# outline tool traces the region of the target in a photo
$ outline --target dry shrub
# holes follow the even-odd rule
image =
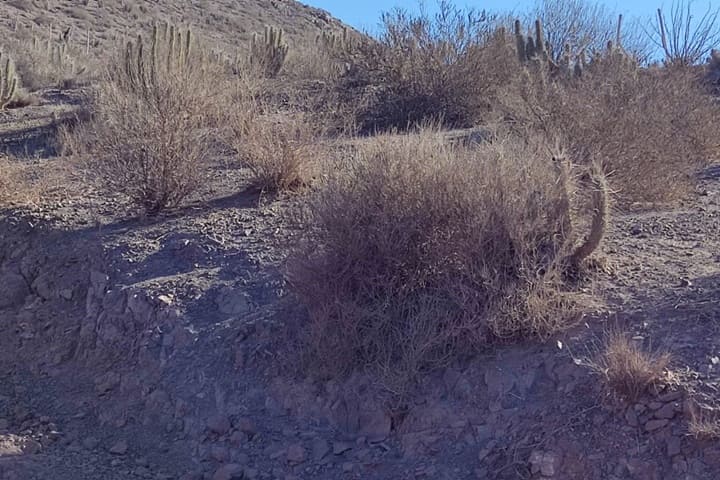
[[[313,166],[316,165],[318,149],[317,142],[318,136],[317,131],[308,115],[300,114],[258,114],[248,118],[246,113],[242,113],[235,137],[235,147],[238,152],[241,163],[250,170],[252,185],[263,191],[273,193],[281,191],[294,190],[307,185],[313,176]]]
[[[126,56],[118,60],[108,79],[97,89],[94,100],[92,120],[66,136],[66,147],[71,152],[84,154],[84,166],[106,191],[123,194],[148,214],[155,214],[164,209],[178,206],[182,200],[202,186],[207,177],[207,162],[214,146],[211,128],[218,124],[217,108],[219,87],[213,69],[200,60],[200,53],[194,49],[186,60],[173,58],[174,66],[170,67],[160,62],[156,73],[137,69],[137,44]],[[171,58],[159,45],[158,59]],[[140,64],[151,65],[151,59],[145,58]]]
[[[541,69],[523,69],[502,98],[501,109],[518,124],[542,131],[563,132],[573,158],[583,162],[590,158],[600,161],[610,175],[611,184],[621,205],[636,202],[669,202],[687,195],[694,187],[693,175],[717,156],[718,141],[715,129],[720,116],[720,108],[706,93],[695,72],[684,68],[659,68],[641,69],[626,57],[614,54],[606,54],[595,59],[585,70],[581,79],[551,78]]]
[[[414,15],[402,10],[383,14],[379,46],[368,52],[370,69],[373,73],[376,92],[370,106],[360,119],[366,130],[386,129],[391,127],[406,128],[426,120],[440,121],[446,126],[465,127],[487,116],[496,87],[505,83],[509,78],[513,57],[508,55],[504,46],[507,40],[504,34],[493,34],[495,18],[483,11],[465,10],[453,6],[448,2],[442,1],[437,15],[422,13]]]
[[[577,316],[576,296],[564,290],[563,270],[577,239],[572,227],[576,219],[579,183],[569,163],[553,162],[547,143],[537,138],[526,141],[508,137],[496,143],[470,147],[450,144],[434,130],[401,137],[382,136],[362,141],[346,165],[330,176],[326,184],[310,200],[299,227],[303,237],[289,259],[288,278],[291,288],[309,312],[306,336],[309,365],[325,376],[369,366],[410,379],[423,369],[436,367],[498,339],[548,335],[569,325]]]
[[[646,351],[625,333],[615,331],[607,334],[602,349],[595,359],[590,362],[590,367],[602,376],[609,390],[620,397],[631,402],[639,399],[652,386],[664,380],[671,358],[669,353],[654,352]]]

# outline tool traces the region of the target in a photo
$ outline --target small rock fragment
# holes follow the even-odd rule
[[[207,426],[209,430],[219,435],[222,435],[226,433],[230,430],[231,426],[230,419],[225,415],[219,414],[211,417],[207,420]]]
[[[330,446],[328,442],[321,438],[317,438],[319,439],[314,440],[312,445],[312,449],[313,459],[318,462],[322,460],[330,451]]]
[[[336,455],[340,455],[349,450],[352,449],[352,445],[348,443],[342,442],[334,442],[333,445],[333,454]]]
[[[99,440],[94,437],[90,436],[83,439],[82,442],[83,447],[88,450],[93,450],[98,447],[99,443],[100,443]]]
[[[645,430],[648,432],[652,432],[660,429],[668,425],[669,421],[666,419],[657,419],[653,420],[649,420],[645,425]]]
[[[126,441],[125,440],[121,440],[117,442],[110,448],[109,452],[113,454],[120,455],[124,455],[128,450],[128,445]]]
[[[229,451],[227,448],[221,445],[213,445],[210,450],[210,456],[212,459],[222,463],[228,461],[230,456]]]
[[[673,419],[676,413],[675,403],[668,403],[659,409],[654,413],[655,418],[660,419]]]
[[[669,457],[673,457],[681,453],[681,438],[673,436],[667,439],[666,446],[667,454]]]
[[[243,478],[243,469],[241,465],[232,463],[234,464],[228,464],[221,467],[216,470],[211,480],[239,480]]]
[[[251,439],[256,435],[257,429],[255,423],[249,418],[245,417],[241,417],[236,421],[236,426],[240,431],[244,433]]]
[[[294,444],[287,449],[286,457],[289,463],[294,464],[299,464],[304,462],[306,458],[306,451],[302,446],[298,444]]]

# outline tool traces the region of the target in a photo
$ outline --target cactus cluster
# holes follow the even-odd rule
[[[550,57],[549,46],[545,40],[541,21],[539,19],[535,21],[535,36],[530,35],[525,36],[522,31],[522,26],[520,20],[515,20],[515,34],[518,58],[521,63],[525,63],[534,60],[538,60],[549,61]]]
[[[289,48],[284,39],[284,33],[282,29],[270,26],[266,26],[262,37],[256,33],[252,36],[250,47],[250,64],[261,71],[263,75],[269,78],[275,78],[282,68],[288,53]]]
[[[591,52],[589,61],[585,49],[577,53],[573,53],[571,46],[567,44],[563,46],[562,55],[557,62],[553,60],[552,47],[544,38],[543,27],[540,20],[535,20],[535,32],[534,36],[523,34],[523,29],[520,20],[515,20],[515,29],[516,51],[521,65],[546,67],[551,74],[577,78],[582,77],[586,69],[611,62],[621,65],[631,67],[637,65],[636,60],[626,52],[621,43],[621,29],[623,17],[619,15],[615,41],[609,40],[604,50]]]
[[[347,27],[343,27],[342,34],[334,31],[324,31],[316,36],[315,42],[318,46],[326,51],[336,53],[347,53],[351,45]]]
[[[138,35],[137,40],[128,42],[125,52],[123,67],[125,75],[129,88],[142,94],[146,94],[155,90],[159,87],[159,79],[164,75],[175,73],[181,74],[189,69],[193,42],[193,33],[188,29],[184,31],[170,24],[165,24],[162,26],[154,25],[152,33],[150,48],[146,49],[142,36]]]
[[[72,30],[69,28],[56,37],[52,34],[45,40],[41,40],[36,36],[33,37],[33,50],[47,57],[47,61],[55,70],[72,75],[79,75],[85,71],[85,67],[76,67],[76,63],[68,48],[69,37]]]
[[[12,62],[7,55],[0,52],[0,111],[6,108],[14,98],[17,91],[19,82]]]

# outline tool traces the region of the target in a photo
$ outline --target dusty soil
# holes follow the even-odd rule
[[[396,401],[361,375],[326,383],[307,378],[293,364],[292,337],[303,315],[283,289],[282,264],[293,229],[286,214],[294,199],[268,199],[246,188],[244,171],[219,161],[213,185],[177,211],[155,219],[138,219],[118,201],[83,187],[82,194],[65,194],[44,207],[6,209],[0,218],[0,479],[300,479],[497,479],[538,478],[575,479],[715,479],[720,471],[720,442],[694,439],[687,431],[691,404],[711,417],[720,399],[720,333],[717,279],[720,269],[720,167],[710,168],[699,177],[699,192],[682,205],[616,213],[601,257],[605,267],[588,286],[603,303],[589,312],[577,329],[542,343],[500,346],[473,359],[432,374],[404,401]],[[611,398],[584,363],[608,328],[625,328],[643,345],[670,350],[679,385],[670,384],[631,406]],[[4,114],[0,150],[32,149],[40,159],[52,156],[52,124],[73,115],[72,95],[47,92],[41,105]]]

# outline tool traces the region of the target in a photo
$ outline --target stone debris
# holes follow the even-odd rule
[[[128,449],[128,443],[124,440],[118,440],[109,450],[109,452],[116,455],[123,455],[127,453]]]

